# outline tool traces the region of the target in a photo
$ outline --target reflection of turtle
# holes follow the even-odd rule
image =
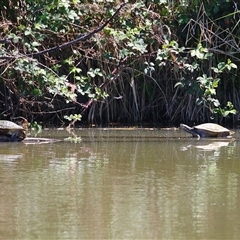
[[[4,120],[0,120],[0,141],[3,142],[18,142],[24,140],[26,136],[25,129],[22,127],[10,121]]]
[[[184,124],[180,124],[180,129],[182,129],[191,134],[195,137],[201,138],[208,137],[228,137],[232,134],[235,133],[217,124],[211,123],[206,123],[204,124],[199,125],[192,127],[192,128]]]

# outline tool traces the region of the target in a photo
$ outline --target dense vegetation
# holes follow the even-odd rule
[[[9,119],[20,115],[32,122],[55,125],[73,123],[78,120],[98,125],[104,123],[159,123],[163,125],[173,125],[181,122],[196,123],[209,121],[237,123],[238,115],[236,110],[240,109],[240,85],[238,65],[240,59],[239,50],[240,33],[238,8],[240,1],[222,0],[184,0],[170,0],[131,1],[127,3],[111,0],[93,0],[89,1],[79,0],[20,0],[0,0],[0,119]]]

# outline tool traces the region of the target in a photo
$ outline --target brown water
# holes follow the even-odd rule
[[[82,129],[75,132],[82,140],[78,142],[62,142],[46,144],[27,145],[23,143],[1,143],[0,148],[0,239],[7,239],[180,239],[240,239],[240,142],[225,140],[199,140],[186,138],[186,134],[179,131],[141,130],[137,129],[127,130]],[[64,139],[70,135],[64,131],[44,131],[42,136]]]

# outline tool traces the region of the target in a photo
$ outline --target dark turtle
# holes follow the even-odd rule
[[[18,142],[24,140],[26,136],[25,129],[22,127],[10,121],[4,120],[0,120],[0,141],[3,142]]]
[[[180,129],[182,129],[191,134],[195,137],[201,138],[218,137],[230,137],[230,135],[234,133],[228,129],[221,126],[217,124],[211,123],[205,123],[192,127],[190,127],[184,124],[180,124]]]

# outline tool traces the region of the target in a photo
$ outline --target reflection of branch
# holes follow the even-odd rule
[[[41,51],[34,53],[27,54],[20,57],[28,56],[26,57],[32,57],[45,54],[51,52],[56,51],[54,50],[59,50],[77,43],[80,42],[85,41],[90,38],[95,34],[99,32],[104,29],[104,27],[111,22],[118,13],[126,4],[127,3],[123,3],[109,19],[102,25],[88,34],[83,36],[81,36],[74,40],[52,48]],[[0,59],[15,59],[19,57],[20,56],[0,56]]]
[[[72,130],[70,127],[70,123],[69,126],[65,128],[67,132],[71,135],[72,135],[73,138],[77,138],[77,136]]]

